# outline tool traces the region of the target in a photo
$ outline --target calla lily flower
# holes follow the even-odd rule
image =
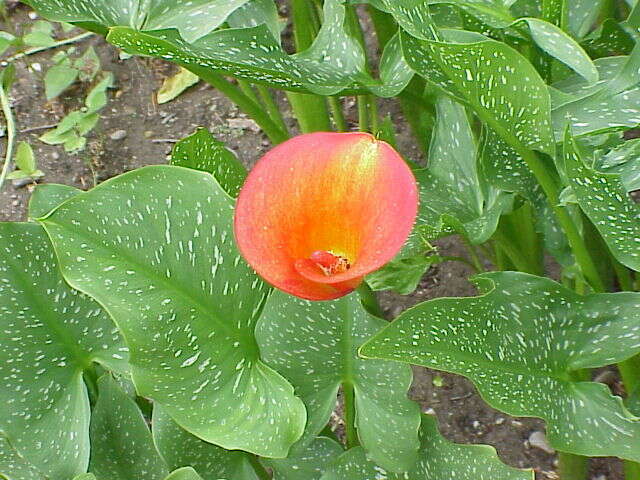
[[[417,186],[413,174],[401,157],[390,145],[364,133],[327,133],[321,132],[298,136],[281,144],[262,157],[250,172],[238,198],[235,215],[235,235],[241,254],[258,274],[274,286],[290,294],[309,300],[329,300],[341,297],[354,290],[368,273],[375,271],[392,259],[401,249],[412,229],[418,206]]]

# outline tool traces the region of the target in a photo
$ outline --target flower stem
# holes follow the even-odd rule
[[[369,102],[368,95],[361,95],[357,97],[358,110],[359,124],[359,131],[363,132],[367,132],[370,130],[369,125]]]
[[[6,121],[7,137],[7,144],[4,163],[0,176],[0,192],[8,174],[11,161],[12,160],[16,134],[16,129],[13,115],[7,93],[4,86],[0,84],[0,103]]]
[[[371,314],[380,318],[384,318],[384,313],[381,308],[378,301],[377,297],[373,291],[365,281],[358,287],[357,291],[360,296],[361,302],[367,311]]]
[[[349,129],[343,113],[341,100],[340,97],[330,96],[327,99],[332,115],[333,120],[335,127],[338,132],[345,132]]]
[[[346,445],[348,449],[352,448],[359,445],[359,442],[355,425],[355,395],[354,388],[351,382],[343,382],[344,408],[344,421],[345,427]]]

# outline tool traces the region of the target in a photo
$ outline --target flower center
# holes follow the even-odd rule
[[[310,255],[309,259],[313,262],[328,276],[346,272],[351,266],[348,258],[333,253],[329,251],[319,250],[320,251],[315,251]]]

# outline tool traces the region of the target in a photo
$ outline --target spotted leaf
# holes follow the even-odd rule
[[[59,205],[66,200],[82,192],[81,190],[71,186],[59,184],[39,184],[36,187],[29,201],[28,210],[29,217],[34,219],[45,216]]]
[[[226,192],[232,197],[236,198],[247,174],[246,169],[232,152],[225,147],[224,143],[216,140],[208,130],[201,128],[194,133],[176,143],[172,153],[171,164],[211,173]]]
[[[0,478],[7,480],[45,480],[46,477],[31,464],[21,456],[18,453],[12,446],[4,435],[0,433]]]
[[[600,173],[586,166],[583,161],[576,146],[575,142],[567,129],[564,146],[564,160],[566,173],[573,193],[579,206],[599,231],[602,237],[617,260],[636,271],[640,271],[640,206],[629,197],[619,175]]]
[[[223,478],[238,480],[257,480],[256,474],[250,464],[246,453],[237,451],[229,451],[204,441],[186,431],[174,422],[161,406],[155,405],[153,410],[152,425],[153,438],[156,446],[170,469],[191,466],[205,480],[217,480]]]
[[[167,476],[165,480],[203,480],[201,476],[191,467],[184,467],[174,471],[168,476]]]
[[[89,401],[83,379],[83,371],[97,362],[108,368],[123,372],[127,370],[127,350],[112,322],[94,301],[70,288],[59,273],[58,264],[44,230],[37,224],[15,223],[0,223],[0,322],[3,326],[0,336],[0,376],[2,383],[0,390],[0,429],[18,454],[36,467],[43,475],[53,478],[70,478],[85,471],[89,460]]]
[[[122,390],[110,375],[106,374],[100,378],[98,384],[99,396],[91,417],[91,458],[89,470],[98,477],[113,480],[128,480],[132,479],[151,480],[162,480],[169,474],[169,470],[154,446],[150,431],[142,414],[135,402]]]
[[[464,107],[452,100],[443,96],[436,101],[437,121],[430,146],[428,167],[415,172],[420,191],[420,208],[418,225],[425,224],[422,230],[427,238],[432,239],[454,233],[460,233],[467,237],[472,243],[477,244],[487,241],[495,231],[500,215],[510,207],[511,196],[492,188],[483,189],[477,169],[477,146]]]
[[[528,148],[554,154],[554,142],[550,118],[550,100],[546,85],[533,66],[516,51],[503,43],[490,40],[474,43],[445,43],[428,40],[420,40],[404,33],[401,38],[406,61],[417,73],[444,90],[448,94],[469,105],[476,111],[482,120],[486,122],[504,138]]]
[[[532,480],[534,472],[514,469],[501,463],[492,447],[484,445],[460,445],[449,442],[438,432],[435,418],[423,415],[420,433],[421,445],[417,462],[406,473],[396,474],[386,471],[368,460],[363,449],[359,447],[349,450],[333,463],[321,478],[321,480],[368,480],[373,479],[396,480],[441,480],[446,479],[467,480]]]
[[[586,85],[582,79],[573,76],[553,86],[568,96],[564,98],[556,96],[553,112],[553,121],[556,137],[559,141],[563,138],[566,125],[570,125],[574,135],[579,136],[634,127],[640,124],[640,70],[640,45],[637,45],[630,56],[612,57],[600,59],[595,62],[600,74],[601,81],[595,85]]]
[[[581,296],[549,279],[513,272],[479,274],[474,281],[488,294],[470,298],[442,298],[422,303],[406,311],[361,348],[360,353],[366,357],[392,359],[464,375],[473,381],[483,398],[493,407],[515,416],[535,416],[547,420],[547,438],[555,449],[587,456],[617,456],[636,461],[640,460],[640,420],[623,408],[621,398],[612,396],[606,385],[575,380],[574,372],[619,362],[640,352],[640,293],[596,294]]]
[[[229,449],[242,449],[266,456],[284,457],[292,443],[301,435],[305,421],[304,405],[293,396],[293,389],[284,379],[261,362],[252,331],[267,288],[241,260],[233,240],[232,228],[233,202],[210,174],[172,166],[152,166],[119,176],[67,201],[42,221],[53,240],[66,280],[80,290],[90,294],[108,310],[129,343],[133,378],[140,395],[148,396],[161,405],[182,426],[203,439]]]
[[[366,313],[355,294],[330,302],[311,302],[276,292],[269,298],[256,329],[256,334],[264,360],[290,381],[307,406],[310,415],[306,433],[306,438],[313,438],[325,426],[334,407],[339,387],[345,382],[353,386],[355,393],[356,425],[360,440],[369,455],[378,463],[391,470],[402,471],[414,462],[418,445],[417,432],[420,421],[418,405],[407,399],[406,393],[411,381],[410,369],[392,362],[364,360],[357,356],[357,348],[386,322]]]
[[[318,480],[331,462],[337,459],[338,456],[344,452],[342,446],[334,440],[326,437],[317,437],[307,445],[297,451],[293,452],[287,459],[282,459],[264,460],[265,465],[272,468],[274,472],[273,480]]]
[[[120,0],[106,2],[98,0],[27,0],[26,2],[43,16],[53,21],[92,23],[104,29],[117,25],[122,25],[141,30],[154,30],[172,28],[179,30],[183,38],[188,41],[194,41],[210,32],[222,24],[232,12],[245,4],[248,0]]]

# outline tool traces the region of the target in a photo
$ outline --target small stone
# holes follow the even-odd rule
[[[230,128],[235,129],[244,130],[248,130],[252,131],[256,133],[260,131],[260,127],[258,126],[256,122],[251,119],[247,118],[233,118],[228,120],[228,124]]]
[[[595,476],[593,480],[607,480],[607,477],[604,475],[600,475],[596,477]]]
[[[29,177],[26,178],[16,179],[12,181],[13,186],[17,189],[22,188],[32,183],[33,183],[33,179]]]
[[[40,63],[36,62],[35,62],[30,65],[30,66],[33,70],[37,72],[41,72],[42,70],[42,66]]]
[[[54,160],[58,160],[60,158],[60,154],[56,151],[53,151],[50,155],[51,159]]]
[[[13,202],[12,200],[12,206],[14,207],[18,207],[20,203],[18,200],[14,200]]]
[[[33,12],[29,12],[28,15],[31,20],[34,20],[38,18],[38,17],[37,13],[32,11]]]
[[[144,137],[147,138],[151,138],[154,134],[154,132],[150,130],[144,132]]]
[[[548,443],[546,437],[544,433],[540,431],[533,431],[529,437],[528,441],[531,447],[540,449],[544,451],[549,454],[555,454],[555,450]]]
[[[127,134],[126,130],[115,130],[110,136],[111,139],[116,141],[123,140],[127,135]]]
[[[499,417],[494,421],[495,425],[501,425],[505,422],[505,418],[503,417]]]
[[[476,420],[472,423],[474,429],[479,429],[481,426],[480,422]]]

